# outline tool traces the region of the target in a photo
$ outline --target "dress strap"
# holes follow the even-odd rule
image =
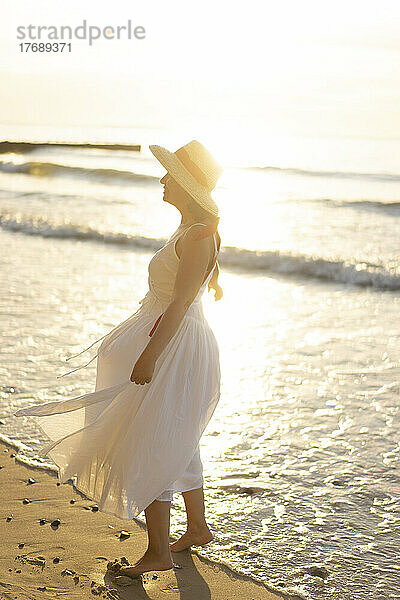
[[[219,217],[217,217],[216,221],[207,225],[203,224],[201,225],[204,225],[204,229],[201,231],[199,233],[195,239],[198,240],[209,236],[216,232],[218,227],[219,221]]]

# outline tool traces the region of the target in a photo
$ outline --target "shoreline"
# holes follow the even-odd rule
[[[197,554],[195,550],[172,554],[176,568],[163,572],[148,572],[136,581],[128,581],[129,585],[118,585],[107,569],[107,563],[124,556],[131,562],[138,559],[145,550],[147,537],[144,524],[137,520],[123,521],[113,516],[92,509],[94,503],[70,484],[60,484],[57,480],[57,473],[46,466],[28,464],[17,456],[16,444],[0,440],[0,506],[3,550],[0,560],[3,575],[0,584],[0,598],[13,598],[20,600],[43,598],[47,591],[52,595],[67,594],[68,598],[89,598],[95,595],[105,598],[134,598],[169,598],[199,600],[206,598],[248,600],[276,600],[284,598],[296,600],[297,596],[270,590],[250,577],[235,572],[226,565],[212,561]],[[124,539],[120,538],[121,531],[128,531],[130,535]],[[51,524],[58,518],[61,524]],[[30,477],[35,483],[28,483]]]

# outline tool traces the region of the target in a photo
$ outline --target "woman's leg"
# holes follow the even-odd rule
[[[199,487],[199,488],[187,491],[182,493],[185,505],[187,517],[187,529],[193,531],[203,529],[206,524],[205,513],[204,492],[203,487]]]
[[[213,539],[213,535],[210,530],[206,522],[205,517],[204,490],[201,487],[196,489],[190,490],[182,493],[184,499],[187,517],[187,531],[175,542],[169,545],[172,552],[179,552],[193,545],[205,545]]]
[[[169,546],[170,509],[171,501],[164,501],[154,500],[145,510],[148,539],[148,547],[141,559],[131,566],[121,568],[119,574],[138,575],[148,571],[159,570],[167,570],[173,568],[173,563]]]
[[[171,502],[169,501],[164,501],[154,500],[145,510],[145,514],[148,538],[148,547],[146,551],[147,553],[159,558],[166,559],[168,563],[171,563],[172,561],[169,549],[170,512]]]

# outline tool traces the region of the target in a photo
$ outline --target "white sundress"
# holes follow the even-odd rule
[[[128,520],[138,515],[154,500],[171,500],[174,492],[195,489],[203,485],[203,471],[199,449],[199,440],[217,405],[220,395],[220,367],[218,342],[203,313],[202,296],[212,275],[219,250],[214,239],[216,253],[213,265],[173,336],[156,361],[152,380],[142,386],[130,381],[131,372],[171,299],[179,261],[175,247],[176,241],[189,226],[181,224],[162,248],[153,255],[148,266],[149,289],[137,311],[105,335],[96,355],[89,362],[98,357],[95,391],[75,398],[28,406],[15,412],[15,416],[33,416],[40,429],[52,441],[39,450],[39,456],[49,456],[58,468],[58,478],[63,484],[71,478],[75,487],[98,504],[100,511]]]

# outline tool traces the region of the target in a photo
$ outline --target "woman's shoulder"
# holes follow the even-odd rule
[[[194,242],[198,243],[199,240],[204,247],[204,252],[210,252],[210,240],[211,242],[211,251],[213,246],[212,238],[212,234],[205,231],[207,225],[203,223],[194,223],[188,227],[180,238],[176,242],[175,247],[175,251],[179,259],[181,253],[182,247],[187,246],[190,248]]]
[[[211,237],[215,232],[214,228],[212,224],[207,224],[198,222],[192,224],[186,229],[183,238],[191,240],[199,240],[207,237]]]

